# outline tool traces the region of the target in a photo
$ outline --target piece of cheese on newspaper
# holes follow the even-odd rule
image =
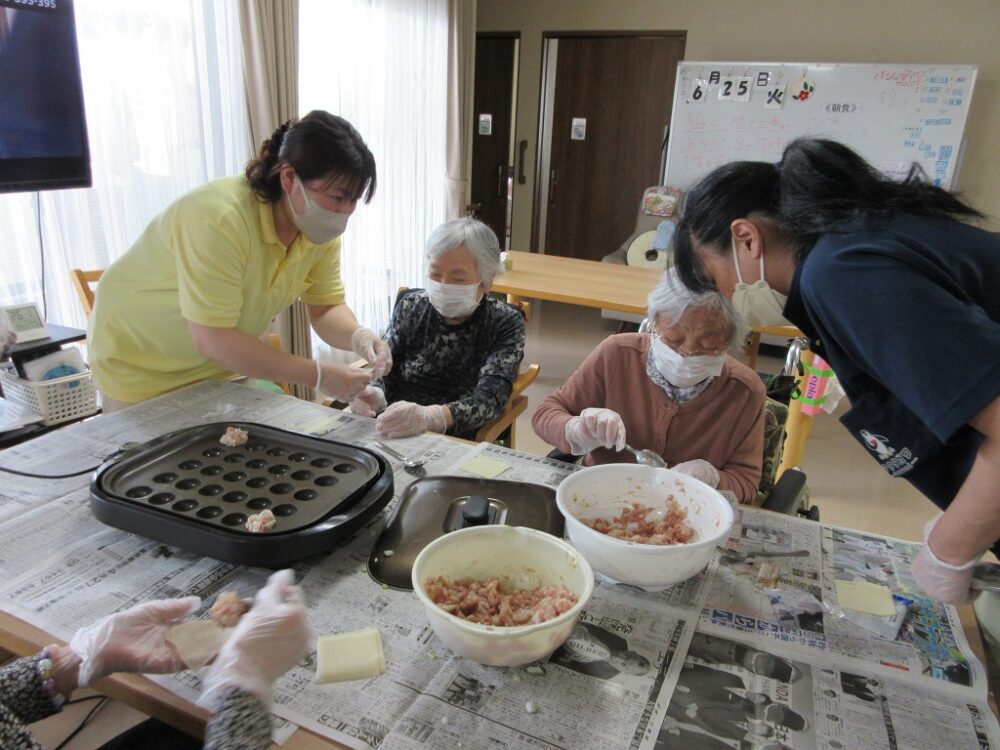
[[[356,680],[377,676],[385,672],[386,662],[380,634],[377,628],[372,627],[347,633],[321,636],[317,642],[317,669],[314,682],[318,684]]]
[[[233,628],[224,628],[209,620],[193,620],[169,627],[166,636],[166,640],[173,645],[181,659],[189,669],[196,670],[206,665],[219,651]]]

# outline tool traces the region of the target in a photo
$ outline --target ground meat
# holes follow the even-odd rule
[[[248,440],[248,431],[235,427],[227,427],[225,434],[220,438],[219,442],[228,447],[237,447],[245,444]]]
[[[619,539],[643,544],[670,545],[690,542],[694,536],[694,531],[684,521],[687,516],[687,510],[680,507],[673,497],[667,499],[667,512],[664,518],[654,521],[645,520],[648,515],[656,509],[636,502],[622,510],[620,514],[609,521],[605,519],[581,520],[584,524],[597,531]]]
[[[266,509],[258,513],[249,515],[245,524],[247,530],[251,532],[260,533],[270,531],[274,526],[276,522],[276,518],[271,510]]]
[[[479,581],[467,579],[451,582],[442,577],[426,579],[425,590],[431,600],[444,610],[467,621],[485,625],[504,626],[515,626],[545,622],[571,609],[577,601],[577,596],[563,586],[542,586],[532,590],[516,590],[506,593],[497,577]]]
[[[219,594],[209,611],[210,619],[221,627],[234,627],[240,619],[251,607],[235,592],[227,591]]]

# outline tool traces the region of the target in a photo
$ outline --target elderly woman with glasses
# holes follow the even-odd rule
[[[756,373],[727,354],[729,347],[742,340],[743,328],[730,302],[718,293],[693,293],[685,289],[671,267],[648,297],[648,316],[654,327],[651,333],[628,333],[609,336],[594,350],[568,380],[540,404],[531,421],[536,434],[562,451],[584,456],[585,465],[635,461],[631,454],[623,452],[626,440],[635,447],[654,450],[672,468],[735,494],[740,502],[748,503],[755,497],[762,472],[765,408],[764,388]]]
[[[446,432],[462,438],[473,438],[480,427],[499,414],[510,395],[523,355],[525,328],[521,311],[487,294],[495,276],[501,269],[499,243],[493,231],[483,223],[467,217],[443,223],[432,232],[426,246],[427,275],[426,288],[405,291],[397,300],[385,338],[392,353],[393,370],[383,378],[376,380],[349,404],[352,412],[366,416],[376,416],[376,432],[386,437],[403,437],[426,431]]]

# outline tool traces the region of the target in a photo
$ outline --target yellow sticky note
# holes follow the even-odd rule
[[[885,586],[865,581],[848,581],[836,580],[835,582],[839,602],[842,607],[884,617],[895,614],[895,607],[893,602],[891,589]]]
[[[364,679],[377,676],[385,672],[386,661],[379,631],[373,627],[347,633],[320,636],[317,643],[317,668],[314,680],[316,684]]]
[[[464,464],[460,468],[470,473],[489,479],[495,478],[503,473],[510,468],[510,465],[499,461],[480,456],[473,459]]]

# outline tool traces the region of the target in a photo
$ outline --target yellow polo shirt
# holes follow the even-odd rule
[[[342,305],[346,293],[340,277],[340,239],[321,245],[311,244],[301,233],[287,250],[276,235],[271,204],[260,202],[242,176],[213,181],[181,197],[153,220],[127,253],[112,264],[100,278],[88,332],[90,363],[97,385],[108,397],[125,402],[137,402],[199,380],[228,377],[234,374],[196,352],[186,321],[212,327],[235,328],[260,337],[275,315],[300,297],[308,305]]]

